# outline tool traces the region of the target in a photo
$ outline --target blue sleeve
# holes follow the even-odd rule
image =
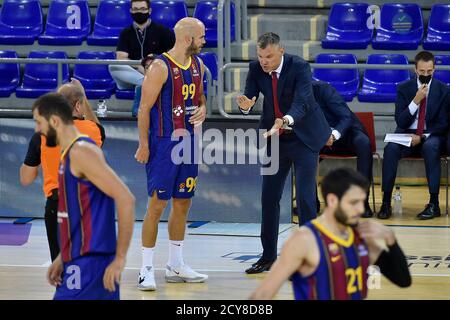
[[[244,93],[244,94],[247,98],[251,99],[255,96],[257,100],[258,99],[260,91],[259,87],[256,80],[256,74],[255,76],[256,71],[254,66],[254,62],[249,63],[249,71],[247,75],[245,88]],[[251,108],[249,111],[253,110]]]
[[[311,70],[308,62],[302,63],[293,63],[293,68],[296,72],[295,82],[296,80],[294,97],[292,102],[291,107],[287,114],[293,117],[294,123],[298,123],[308,112],[312,105],[307,101],[314,101],[311,80],[312,82],[311,74]]]
[[[335,89],[331,87],[326,88],[325,92],[326,102],[328,107],[327,109],[338,119],[338,124],[334,126],[335,131],[336,130],[343,136],[350,126],[352,121],[351,111],[344,100],[339,93]]]

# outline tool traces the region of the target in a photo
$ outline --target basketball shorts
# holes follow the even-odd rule
[[[150,139],[150,158],[146,165],[147,181],[147,191],[150,198],[155,191],[160,200],[168,200],[172,198],[183,198],[187,199],[193,197],[196,189],[198,172],[198,146],[197,139],[193,136],[182,137],[177,141],[172,141],[170,137],[158,137],[152,136]]]
[[[64,269],[62,277],[62,284],[57,287],[54,297],[54,300],[119,300],[120,298],[119,286],[116,284],[116,292],[110,292],[104,288],[103,279],[105,270],[114,259],[116,255],[112,255],[88,255],[79,257],[67,263],[64,263]]]

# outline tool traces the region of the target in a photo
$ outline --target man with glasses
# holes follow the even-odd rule
[[[176,41],[172,30],[164,26],[151,21],[149,18],[151,11],[149,0],[131,0],[131,7],[130,12],[133,19],[133,24],[122,31],[120,35],[116,51],[116,58],[119,60],[140,60],[152,53],[158,55],[171,49]],[[109,65],[109,71],[116,82],[118,88],[122,90],[129,89],[136,87],[135,101],[133,107],[133,115],[136,115],[140,99],[140,88],[142,84],[145,72],[143,66],[115,65]]]

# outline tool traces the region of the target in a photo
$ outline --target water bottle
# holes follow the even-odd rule
[[[402,196],[400,188],[400,186],[396,186],[395,191],[393,197],[394,204],[393,211],[394,215],[401,216],[402,214]]]
[[[105,100],[99,100],[99,103],[97,105],[97,116],[100,117],[106,117],[107,113],[107,106]]]

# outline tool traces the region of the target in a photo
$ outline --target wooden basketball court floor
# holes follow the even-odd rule
[[[209,275],[209,280],[203,284],[170,284],[164,282],[164,267],[168,257],[167,223],[161,223],[155,256],[157,292],[140,292],[136,287],[141,260],[140,245],[140,234],[142,223],[138,222],[135,226],[134,234],[121,284],[121,299],[145,300],[164,299],[185,300],[246,299],[266,275],[245,275],[244,270],[257,260],[261,252],[260,240],[256,237],[244,237],[187,235],[184,250],[185,261],[195,269]],[[411,272],[413,276],[413,283],[410,288],[400,289],[383,278],[379,289],[374,289],[369,292],[369,299],[450,299],[450,225],[448,215],[428,221],[415,221],[415,216],[428,201],[427,190],[423,187],[402,187],[404,212],[402,217],[394,217],[384,223],[392,225],[402,247],[409,258]],[[52,299],[54,290],[46,281],[46,271],[50,262],[49,258],[44,221],[40,219],[33,221],[29,241],[23,246],[0,246],[0,299]],[[275,299],[293,299],[291,284],[286,282]],[[289,230],[279,235],[279,248],[289,235]],[[445,189],[441,188],[441,209],[445,209]],[[0,219],[1,222],[9,222],[13,219]]]

